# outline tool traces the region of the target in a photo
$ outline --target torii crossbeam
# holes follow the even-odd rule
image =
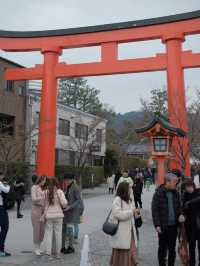
[[[92,76],[143,72],[163,70],[167,72],[167,82],[169,113],[171,123],[187,132],[186,105],[185,99],[184,76],[184,69],[191,68],[200,67],[200,53],[194,53],[191,51],[183,51],[182,46],[186,36],[200,33],[200,11],[193,12],[158,18],[96,26],[57,30],[26,32],[22,32],[0,31],[0,49],[9,52],[40,51],[43,55],[44,59],[43,65],[37,65],[32,68],[23,68],[7,69],[4,77],[8,80],[23,80],[42,79],[42,90],[40,112],[40,118],[38,148],[37,153],[37,173],[50,176],[54,175],[55,167],[56,120],[57,86],[57,78],[68,77]],[[118,44],[159,39],[166,45],[166,52],[162,54],[158,54],[152,57],[122,60],[118,59]],[[91,46],[101,46],[101,58],[100,62],[85,63],[79,64],[67,64],[63,62],[59,62],[59,57],[63,49],[86,47]],[[183,141],[183,150],[186,157],[185,175],[190,175],[189,152],[188,140]],[[180,164],[176,155],[171,164],[172,168],[180,168]],[[174,144],[175,150],[179,149],[177,141]]]

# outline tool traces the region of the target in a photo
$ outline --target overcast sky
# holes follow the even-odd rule
[[[192,11],[200,9],[200,0],[101,0],[7,0],[1,2],[0,17],[0,29],[9,30],[35,30],[54,29],[74,27],[110,23],[157,17]],[[129,111],[140,109],[140,98],[149,99],[150,89],[164,87],[166,83],[166,77],[165,72],[153,72],[147,73],[93,77],[87,78],[90,84],[100,89],[102,101],[109,104],[114,107],[117,112],[123,113]],[[129,58],[151,56],[156,53],[165,52],[165,48],[160,41],[151,41],[124,45],[120,45],[119,50],[119,58]],[[75,63],[93,61],[99,58],[100,53],[98,48],[89,48],[69,50],[64,52],[61,59],[69,63]],[[31,66],[42,61],[42,56],[38,53],[10,53],[0,52],[0,55],[8,58],[26,66]],[[188,98],[191,98],[194,94],[195,88],[199,87],[200,79],[200,69],[194,69],[185,71],[185,80]],[[193,37],[188,37],[184,45],[184,49],[191,49],[195,52],[200,52],[200,34]]]

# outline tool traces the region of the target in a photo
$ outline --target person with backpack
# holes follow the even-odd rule
[[[0,173],[0,257],[4,257],[11,256],[11,254],[5,251],[5,242],[9,228],[9,220],[8,213],[6,209],[6,194],[9,193],[10,189],[10,187],[7,183],[2,180],[4,180],[4,176],[3,173]]]
[[[187,239],[189,246],[189,266],[195,266],[196,264],[196,243],[198,247],[199,263],[198,265],[200,265],[200,189],[196,189],[196,187],[193,181],[189,180],[184,183],[184,184],[183,203],[183,208],[184,214],[186,218],[185,225]]]

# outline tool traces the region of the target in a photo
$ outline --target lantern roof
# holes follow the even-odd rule
[[[175,127],[173,124],[171,124],[168,118],[160,114],[154,114],[153,118],[148,124],[143,127],[135,129],[136,133],[146,133],[153,130],[158,125],[164,130],[172,134],[172,135],[176,135],[181,137],[185,137],[186,136],[186,132],[180,128]]]

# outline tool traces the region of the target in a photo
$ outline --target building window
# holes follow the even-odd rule
[[[14,81],[12,80],[7,80],[6,82],[6,86],[5,90],[8,92],[13,92],[14,90]]]
[[[70,136],[70,121],[63,119],[59,119],[59,126],[58,131],[60,135],[69,136]]]
[[[55,161],[57,165],[70,165],[70,151],[57,148],[56,151]]]
[[[21,96],[25,96],[25,90],[24,86],[20,85],[22,86],[18,86],[17,89],[17,95]]]
[[[80,139],[87,140],[88,140],[88,126],[82,124],[76,123],[75,126],[75,137]]]
[[[15,118],[16,117],[3,114],[0,114],[0,135],[8,136],[12,136],[14,135],[15,127]]]
[[[96,132],[96,142],[100,144],[102,143],[102,129],[97,129]]]

